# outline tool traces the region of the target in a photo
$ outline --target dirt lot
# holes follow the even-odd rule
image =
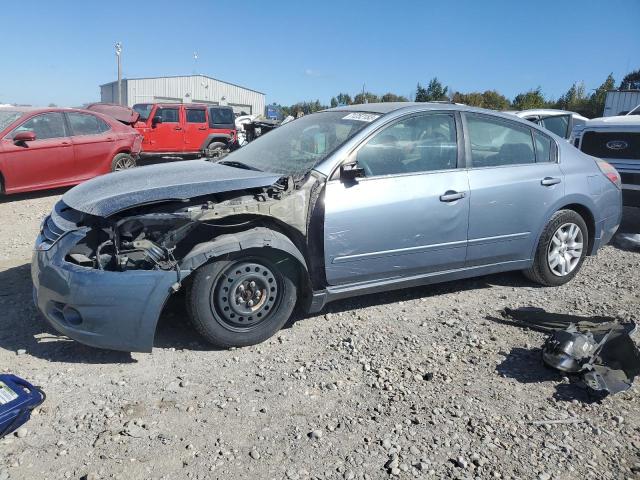
[[[225,351],[211,350],[187,323],[178,297],[161,317],[153,354],[128,354],[91,349],[57,335],[38,316],[32,304],[29,265],[32,244],[41,220],[62,192],[3,199],[0,210],[0,367],[42,386],[49,398],[23,430],[0,441],[0,479],[118,478],[122,479],[359,478],[494,478],[511,479],[640,478],[640,380],[630,391],[597,402],[574,380],[543,368],[539,355],[544,335],[494,322],[503,307],[537,306],[555,312],[584,316],[605,315],[637,319],[640,315],[640,252],[608,245],[597,257],[588,259],[582,272],[573,282],[559,289],[537,288],[515,273],[402,291],[334,303],[321,315],[301,318],[269,341],[256,347]],[[640,214],[636,209],[625,210],[625,230],[640,232]],[[538,425],[531,422],[577,417],[581,423]]]

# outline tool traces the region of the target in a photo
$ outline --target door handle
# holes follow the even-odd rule
[[[206,127],[200,127],[197,129],[201,130],[205,130],[208,128]]]
[[[183,130],[181,129],[183,128],[178,126],[173,129],[180,131],[178,130]]]
[[[559,178],[549,177],[545,177],[545,178],[541,180],[541,185],[546,186],[550,186],[555,185],[561,183],[561,179]]]
[[[445,202],[452,202],[463,198],[466,196],[465,192],[458,192],[450,190],[449,190],[439,197],[440,201]]]

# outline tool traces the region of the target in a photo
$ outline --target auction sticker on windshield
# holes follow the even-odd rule
[[[342,120],[353,120],[365,122],[371,122],[375,120],[381,116],[379,114],[365,113],[351,113],[342,118]]]

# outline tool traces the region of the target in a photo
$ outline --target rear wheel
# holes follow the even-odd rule
[[[547,286],[558,286],[567,283],[578,273],[586,256],[588,244],[588,230],[583,218],[577,213],[571,210],[560,210],[553,215],[546,227],[540,239],[532,267],[524,272],[525,276],[535,282]]]
[[[127,169],[132,168],[136,166],[136,162],[134,158],[130,154],[124,153],[118,153],[113,159],[111,165],[111,171],[113,172]]]
[[[228,149],[226,144],[222,142],[211,142],[207,147],[206,151],[207,157],[212,158],[219,158],[223,156],[228,153]]]
[[[223,348],[247,346],[262,342],[280,330],[289,318],[295,306],[297,298],[297,291],[293,269],[284,267],[288,262],[273,263],[269,258],[257,255],[239,255],[232,259],[220,260],[203,266],[195,272],[192,282],[187,291],[187,307],[190,318],[195,327],[210,343]]]

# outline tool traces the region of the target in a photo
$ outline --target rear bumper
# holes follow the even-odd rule
[[[72,231],[63,236],[47,251],[34,251],[31,268],[34,299],[37,307],[46,319],[56,330],[81,343],[95,347],[117,350],[151,352],[158,318],[171,290],[171,286],[177,279],[176,271],[142,271],[112,272],[83,267],[65,261],[66,254],[84,235],[78,231]]]

